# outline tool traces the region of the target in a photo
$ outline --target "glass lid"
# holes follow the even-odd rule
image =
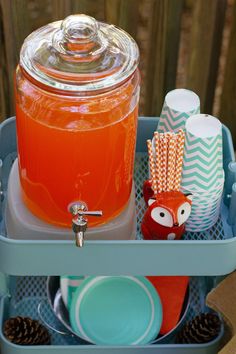
[[[119,84],[131,75],[137,67],[139,58],[139,53],[137,45],[130,35],[116,26],[98,22],[94,18],[81,14],[68,16],[65,20],[51,23],[37,30],[27,37],[22,47],[20,55],[20,64],[28,74],[41,83],[59,90],[84,92],[105,89]]]

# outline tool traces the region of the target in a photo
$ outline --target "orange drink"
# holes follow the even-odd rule
[[[16,107],[19,159],[20,178],[24,200],[31,211],[39,217],[50,223],[66,226],[71,226],[71,216],[68,210],[68,205],[75,201],[85,201],[90,210],[103,210],[103,218],[91,218],[91,224],[105,222],[118,214],[125,206],[129,198],[132,185],[136,130],[138,110],[133,85],[129,82],[115,93],[105,98],[80,100],[52,95],[39,89],[27,80],[22,84],[26,100],[22,100],[22,95],[16,94]],[[131,108],[132,96],[135,103]]]

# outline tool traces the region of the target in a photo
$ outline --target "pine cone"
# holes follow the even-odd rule
[[[38,321],[27,317],[22,317],[18,316],[18,317],[11,318],[5,321],[3,331],[6,338],[10,341],[15,344],[24,345],[50,345],[50,337],[49,333],[45,327]]]
[[[177,337],[177,343],[186,344],[195,343],[197,344],[210,342],[212,340],[217,337],[220,332],[221,326],[221,322],[218,315],[210,313],[202,313],[194,318],[185,325],[179,333]]]

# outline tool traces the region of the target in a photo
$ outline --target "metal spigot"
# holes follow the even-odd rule
[[[72,229],[75,234],[76,244],[77,247],[82,247],[84,243],[84,237],[88,224],[88,220],[85,216],[102,216],[102,211],[88,211],[88,209],[87,205],[83,202],[77,202],[75,203],[74,203],[69,206],[69,210],[72,214],[73,215],[72,222]]]

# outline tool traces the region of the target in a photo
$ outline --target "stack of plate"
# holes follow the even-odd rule
[[[162,305],[158,293],[151,283],[145,277],[137,276],[91,276],[87,277],[61,277],[60,282],[61,292],[65,305],[69,312],[69,320],[73,332],[83,339],[91,343],[103,345],[142,345],[152,342],[158,335],[162,322]]]

